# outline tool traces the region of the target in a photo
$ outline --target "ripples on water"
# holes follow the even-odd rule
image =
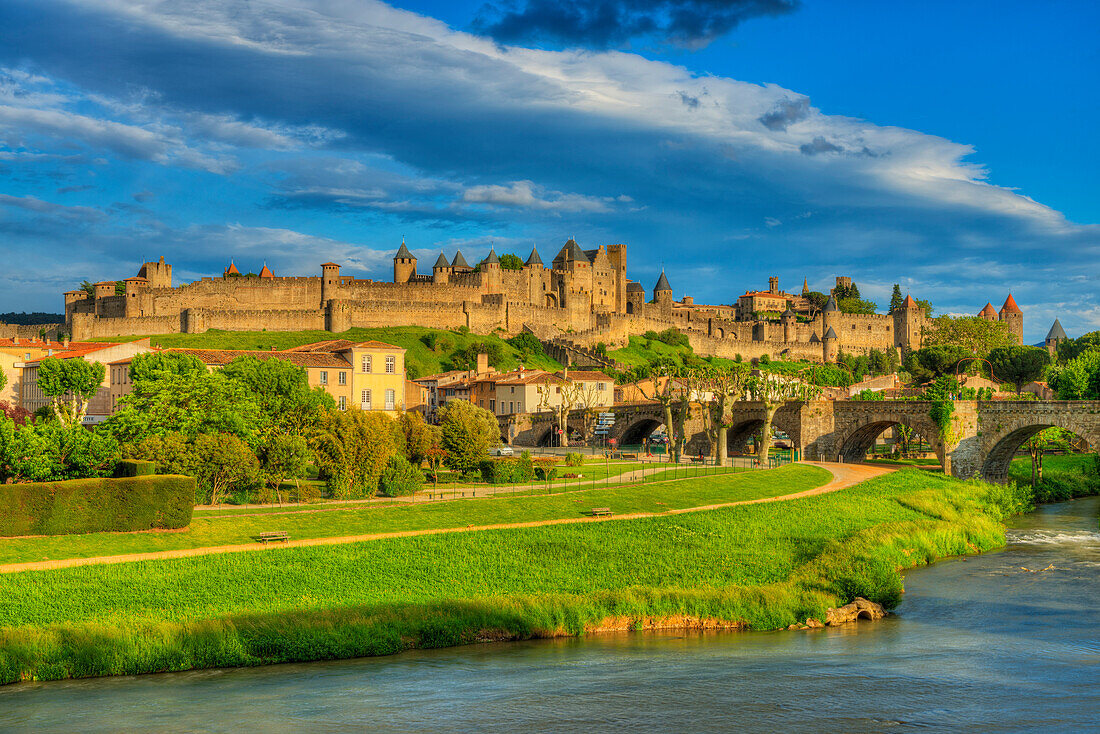
[[[1093,499],[1044,508],[1016,523],[1005,552],[949,561],[908,574],[906,600],[888,620],[810,632],[677,634],[641,633],[566,640],[495,644],[350,661],[14,686],[0,689],[0,731],[158,732],[263,730],[268,732],[365,730],[386,732],[685,731],[1100,731],[1100,570],[1100,536],[1095,522],[1100,503]]]

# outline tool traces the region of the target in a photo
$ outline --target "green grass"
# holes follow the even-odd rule
[[[769,629],[783,627],[861,595],[891,606],[902,592],[898,570],[946,556],[991,549],[1003,545],[1003,519],[1026,505],[1012,488],[959,481],[918,471],[901,471],[837,493],[798,500],[647,519],[415,537],[338,546],[274,549],[270,551],[0,575],[0,680],[43,679],[350,657],[495,639],[518,639],[573,634],[616,620],[628,626],[679,615]]]
[[[1066,455],[1051,455],[1043,457],[1043,479],[1034,487],[1033,498],[1036,503],[1063,501],[1078,497],[1100,494],[1100,476],[1097,472],[1096,454],[1068,454]],[[1031,460],[1029,456],[1016,457],[1009,465],[1009,478],[1021,485],[1031,486]]]
[[[500,343],[504,356],[498,367],[503,370],[514,369],[520,365],[519,353],[497,335],[481,335],[421,327],[409,327],[355,328],[339,333],[320,331],[231,331],[210,330],[202,333],[154,335],[150,337],[152,346],[187,348],[259,350],[267,351],[273,347],[280,350],[325,340],[342,339],[353,341],[377,340],[406,348],[406,363],[415,369],[421,377],[450,369],[450,359],[454,352],[463,349],[470,344],[486,341]],[[447,334],[455,343],[454,349],[435,353],[421,338],[433,334]],[[562,369],[561,364],[545,355],[534,355],[524,363],[526,367],[556,371]],[[132,341],[145,337],[110,337],[98,341]]]
[[[415,504],[399,503],[345,505],[335,510],[319,505],[261,511],[244,509],[218,513],[196,512],[189,528],[181,532],[121,534],[102,533],[34,538],[0,538],[0,564],[126,554],[249,543],[262,531],[286,529],[294,540],[440,528],[463,528],[467,526],[579,517],[587,508],[609,506],[617,513],[653,512],[771,496],[807,490],[827,482],[830,477],[826,470],[806,465],[790,465],[776,470],[735,473],[681,481],[588,490],[581,485],[576,492],[543,493]]]

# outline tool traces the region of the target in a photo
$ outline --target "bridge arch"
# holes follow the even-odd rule
[[[987,481],[1003,483],[1008,481],[1009,466],[1019,450],[1028,439],[1048,428],[1059,428],[1069,431],[1085,441],[1094,449],[1100,442],[1100,430],[1092,429],[1087,423],[1087,417],[1096,417],[1083,412],[1067,411],[1030,412],[1022,409],[1017,416],[1007,416],[993,425],[991,430],[983,436],[984,457],[981,468],[981,477]]]
[[[654,416],[644,415],[640,415],[635,418],[619,432],[618,437],[619,445],[630,445],[641,444],[655,431],[663,425],[663,421],[659,420]]]
[[[840,436],[837,443],[839,460],[845,463],[863,463],[867,453],[883,433],[893,427],[901,425],[912,429],[915,434],[930,444],[941,462],[943,461],[943,451],[941,443],[938,439],[938,429],[931,421],[915,420],[911,415],[874,415],[866,422],[862,422],[850,428]]]

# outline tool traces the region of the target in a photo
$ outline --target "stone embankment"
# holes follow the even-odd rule
[[[804,629],[823,628],[827,626],[836,626],[857,621],[861,619],[872,620],[877,620],[887,616],[888,612],[880,605],[861,597],[856,597],[852,602],[838,608],[829,608],[826,612],[824,623],[814,618],[807,618],[805,624],[792,624],[786,629]]]

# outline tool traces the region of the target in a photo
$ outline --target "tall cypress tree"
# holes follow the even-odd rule
[[[894,312],[902,307],[904,300],[901,293],[900,284],[894,284],[889,307],[889,311]]]

